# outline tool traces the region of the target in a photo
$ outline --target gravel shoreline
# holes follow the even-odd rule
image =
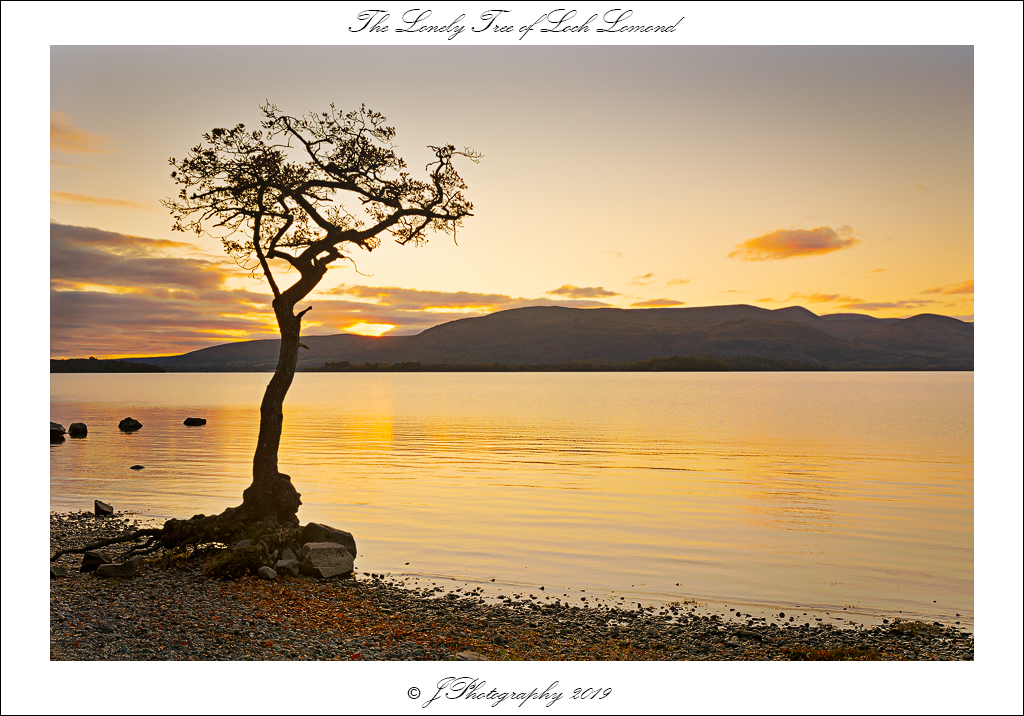
[[[696,614],[693,606],[682,604],[636,610],[598,605],[587,607],[528,599],[507,599],[501,604],[488,603],[472,591],[462,594],[410,589],[380,575],[359,574],[353,579],[320,580],[307,577],[281,576],[270,582],[251,576],[231,582],[203,577],[199,560],[152,558],[143,563],[135,577],[106,579],[78,571],[81,555],[66,555],[54,563],[67,569],[69,575],[50,580],[50,660],[789,660],[974,660],[974,634],[952,626],[900,621],[873,627],[794,624],[781,613],[773,621],[756,618],[737,623],[734,615]],[[137,523],[130,514],[98,519],[87,512],[50,515],[51,553],[129,532]]]

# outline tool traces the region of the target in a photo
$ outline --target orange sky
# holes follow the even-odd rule
[[[365,104],[384,113],[398,131],[397,146],[414,170],[426,163],[425,145],[449,142],[483,152],[483,162],[461,166],[475,209],[457,240],[437,235],[423,248],[384,246],[330,272],[310,301],[315,309],[304,318],[305,333],[370,332],[415,333],[439,322],[525,305],[648,307],[745,303],[771,308],[800,304],[817,313],[858,312],[881,317],[934,313],[974,320],[974,50],[970,47],[413,46],[409,47],[53,47],[50,54],[50,325],[51,357],[175,354],[225,341],[274,335],[266,285],[249,278],[222,254],[218,241],[171,232],[171,218],[158,201],[175,193],[166,159],[183,156],[212,127],[259,123],[258,105],[268,98],[289,114]]]

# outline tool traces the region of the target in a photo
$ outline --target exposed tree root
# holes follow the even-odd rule
[[[67,554],[82,554],[114,545],[134,543],[118,560],[124,561],[136,555],[148,555],[161,551],[207,556],[213,552],[215,556],[208,561],[206,572],[212,576],[236,577],[247,572],[251,573],[264,564],[271,564],[285,547],[298,551],[298,539],[301,531],[296,524],[281,525],[271,518],[261,519],[243,504],[242,506],[227,509],[222,513],[210,516],[199,514],[188,520],[169,519],[162,527],[139,529],[129,534],[100,540],[78,548],[63,549],[51,556],[51,563]],[[249,540],[249,546],[239,549],[227,550],[223,549],[237,544],[242,540]]]

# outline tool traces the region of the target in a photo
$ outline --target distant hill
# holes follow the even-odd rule
[[[620,309],[611,308],[583,309],[545,306],[514,309],[438,325],[414,336],[368,338],[349,334],[302,337],[311,350],[300,350],[299,370],[323,366],[326,362],[381,363],[547,365],[578,362],[601,363],[628,363],[672,356],[706,355],[727,358],[748,356],[848,370],[869,369],[973,368],[973,325],[951,318],[926,314],[906,319],[881,319],[855,314],[818,315],[799,307],[771,310],[745,305],[690,308]],[[177,356],[136,359],[174,371],[272,371],[277,363],[278,340],[261,340],[220,345]]]

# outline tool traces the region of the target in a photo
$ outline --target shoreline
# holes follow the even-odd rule
[[[146,560],[135,577],[106,579],[78,572],[81,556],[68,554],[55,564],[68,568],[68,576],[50,580],[50,660],[710,660],[974,660],[974,634],[954,626],[897,620],[877,626],[839,625],[825,621],[788,621],[793,615],[774,619],[717,612],[690,602],[630,609],[588,601],[581,605],[531,596],[506,596],[499,602],[481,596],[481,589],[447,591],[437,586],[414,588],[386,575],[357,573],[354,578],[325,580],[286,576],[268,582],[254,576],[226,582],[203,577],[198,560],[156,558]],[[51,551],[134,529],[135,517],[122,512],[101,520],[88,513],[50,513]]]

